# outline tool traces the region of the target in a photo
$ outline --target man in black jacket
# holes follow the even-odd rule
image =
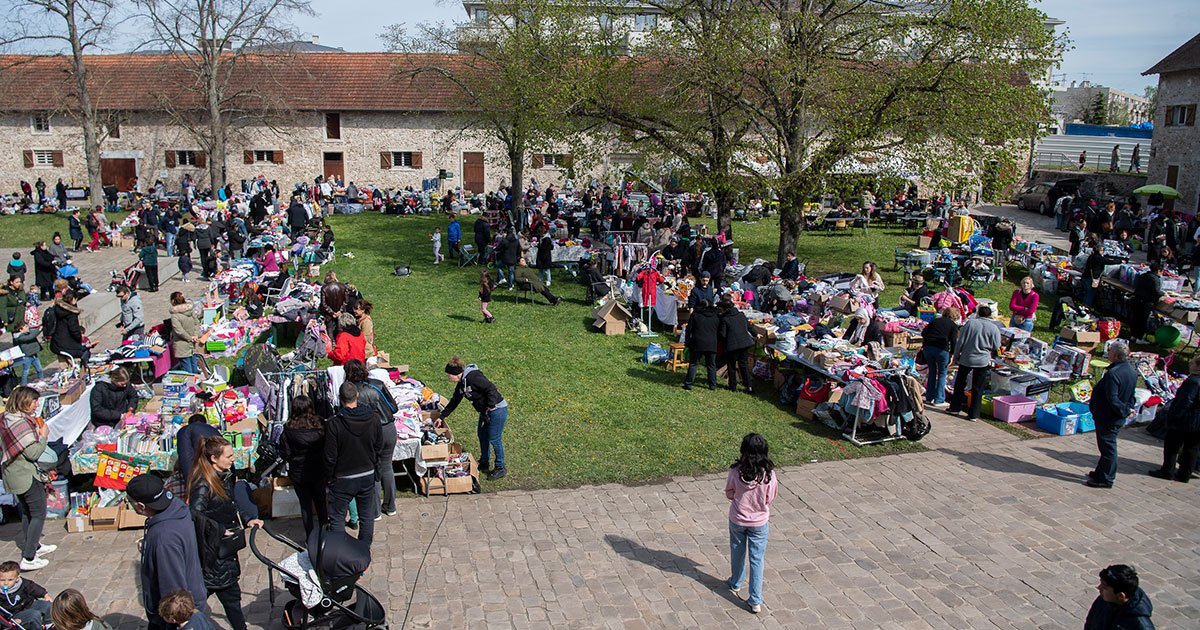
[[[309,220],[308,211],[297,197],[293,197],[287,211],[287,215],[289,227],[293,240],[304,233],[305,228]]]
[[[392,457],[397,441],[397,434],[394,415],[398,410],[398,406],[387,387],[382,381],[369,377],[366,365],[358,359],[349,359],[344,366],[346,381],[355,385],[358,391],[358,404],[372,410],[372,417],[382,426],[383,454],[378,463],[378,486],[382,492],[382,512],[389,516],[396,514],[395,494],[395,475],[392,463]]]
[[[780,272],[780,279],[796,281],[799,275],[799,264],[795,256],[794,252],[787,252],[786,256],[786,260]]]
[[[479,415],[477,431],[481,447],[479,465],[480,471],[489,471],[490,449],[495,449],[495,468],[488,473],[487,479],[491,481],[500,479],[506,475],[505,453],[502,441],[502,432],[508,416],[508,404],[493,383],[487,379],[475,364],[465,364],[461,358],[453,356],[445,368],[447,379],[456,384],[455,389],[450,401],[441,415],[443,419],[448,418],[464,398],[470,401]]]
[[[1147,324],[1151,313],[1164,294],[1162,287],[1161,276],[1163,270],[1162,263],[1150,263],[1149,271],[1139,274],[1134,280],[1134,299],[1129,302],[1129,314],[1131,330],[1131,338],[1134,343],[1140,345],[1145,345],[1150,343],[1145,337],[1147,329]]]
[[[329,492],[329,509],[331,526],[335,531],[344,532],[346,516],[351,499],[356,502],[360,525],[358,539],[370,544],[373,539],[373,524],[380,506],[375,484],[379,460],[384,456],[382,428],[369,407],[358,404],[358,390],[354,383],[342,383],[339,392],[340,409],[326,425],[325,466],[330,475]]]
[[[476,264],[484,264],[483,260],[487,254],[487,249],[492,240],[491,227],[487,219],[482,216],[480,216],[473,225],[474,239],[478,253],[476,260]]]
[[[130,413],[137,408],[138,400],[137,394],[129,382],[130,378],[128,372],[123,368],[116,368],[109,376],[109,380],[96,382],[90,395],[91,423],[95,426],[115,426],[125,414]]]
[[[1164,441],[1164,457],[1162,466],[1147,473],[1161,479],[1171,479],[1183,483],[1189,483],[1200,449],[1200,356],[1193,357],[1189,365],[1189,376],[1179,388],[1166,413],[1166,435]]]
[[[716,376],[715,354],[717,350],[719,333],[719,318],[710,301],[704,298],[697,306],[688,321],[685,334],[685,343],[689,350],[690,360],[683,389],[691,390],[694,382],[699,363],[703,359],[706,369],[709,390],[715,390]]]
[[[502,281],[507,278],[508,291],[514,290],[516,278],[515,269],[518,262],[522,259],[520,242],[511,230],[503,239],[498,247],[497,256],[497,267]]]
[[[1135,410],[1135,391],[1138,375],[1134,367],[1128,362],[1129,348],[1123,341],[1115,341],[1109,345],[1107,352],[1110,365],[1094,389],[1088,405],[1093,417],[1098,448],[1101,455],[1095,470],[1089,472],[1086,486],[1098,488],[1112,488],[1118,467],[1117,436],[1118,432]]]
[[[150,630],[165,630],[175,627],[158,616],[158,604],[163,597],[183,588],[192,594],[197,609],[206,613],[208,593],[204,585],[194,527],[187,505],[164,488],[162,479],[153,474],[146,473],[133,477],[127,484],[126,493],[134,511],[147,518],[144,536],[141,543],[140,579],[142,602],[147,614]]]
[[[748,322],[744,314],[733,306],[732,300],[726,295],[720,299],[719,338],[724,348],[724,358],[729,380],[729,390],[736,391],[739,371],[748,394],[753,392],[747,352],[755,343],[748,330]]]
[[[209,279],[210,267],[216,267],[210,262],[212,258],[213,238],[210,225],[202,224],[195,227],[191,238],[199,252],[202,279]]]

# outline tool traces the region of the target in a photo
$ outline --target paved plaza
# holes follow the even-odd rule
[[[1093,435],[1024,440],[986,424],[967,422],[935,413],[927,452],[852,461],[824,462],[782,469],[766,561],[764,613],[756,618],[722,585],[728,574],[727,507],[721,473],[649,485],[621,485],[401,500],[399,514],[377,523],[373,565],[362,582],[385,602],[393,629],[400,626],[412,595],[407,627],[418,628],[871,628],[1078,628],[1094,596],[1097,570],[1110,563],[1133,563],[1155,607],[1154,619],[1159,629],[1193,629],[1200,614],[1200,481],[1187,485],[1162,481],[1142,474],[1160,462],[1161,446],[1139,427],[1122,432],[1120,477],[1112,490],[1087,489],[1081,476],[1096,459]],[[143,626],[136,582],[140,530],[67,534],[58,520],[47,525],[46,541],[60,546],[48,568],[28,575],[52,591],[78,587],[116,630]],[[280,627],[280,608],[269,608],[266,569],[246,551],[242,553],[244,604],[252,627]],[[15,559],[18,525],[0,526],[0,545]],[[300,525],[296,518],[271,521],[268,525],[295,536]],[[520,467],[520,446],[514,444],[511,460]],[[285,552],[276,544],[267,548],[277,557]]]

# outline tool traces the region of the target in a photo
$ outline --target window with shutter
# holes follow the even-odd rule
[[[65,162],[64,161],[64,156],[63,151],[56,150],[52,152],[53,154],[53,166],[58,167],[63,167]]]
[[[169,150],[165,152],[165,167],[169,169],[176,168],[176,151]]]
[[[31,150],[23,150],[23,160],[25,168],[32,168],[34,165],[34,152]]]
[[[284,162],[283,152],[280,150],[276,150],[278,151],[273,151],[273,163],[278,164],[283,164]]]
[[[393,151],[391,154],[391,168],[414,168],[414,156],[419,154],[408,151]]]
[[[244,164],[252,164],[255,162],[256,152],[251,150],[244,150]]]
[[[341,139],[340,126],[340,113],[330,112],[325,114],[326,130],[326,135],[327,139]]]
[[[411,160],[412,168],[417,169],[421,169],[423,165],[422,152],[413,152]]]
[[[391,169],[392,167],[392,152],[380,152],[380,168],[384,170]]]
[[[1188,126],[1194,126],[1195,124],[1197,105],[1193,104],[1187,106],[1186,111],[1186,120],[1185,124]]]
[[[33,113],[31,124],[33,133],[46,134],[51,133],[51,128],[50,115],[46,113]]]
[[[49,150],[31,150],[32,158],[32,166],[37,166],[46,167],[55,166],[55,151]]]

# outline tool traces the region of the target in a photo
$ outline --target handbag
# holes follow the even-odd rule
[[[237,528],[225,531],[222,535],[218,543],[218,555],[221,559],[236,556],[239,551],[248,545],[244,527],[237,527]]]
[[[916,365],[927,365],[927,360],[924,354],[923,347],[915,354],[914,361]]]
[[[802,399],[808,400],[819,404],[827,401],[831,391],[831,383],[818,377],[808,377],[798,391],[798,396]]]

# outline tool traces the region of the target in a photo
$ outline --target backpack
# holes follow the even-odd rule
[[[55,331],[57,323],[57,318],[54,312],[54,307],[52,304],[42,315],[42,319],[41,324],[43,337],[48,341],[50,341]]]

